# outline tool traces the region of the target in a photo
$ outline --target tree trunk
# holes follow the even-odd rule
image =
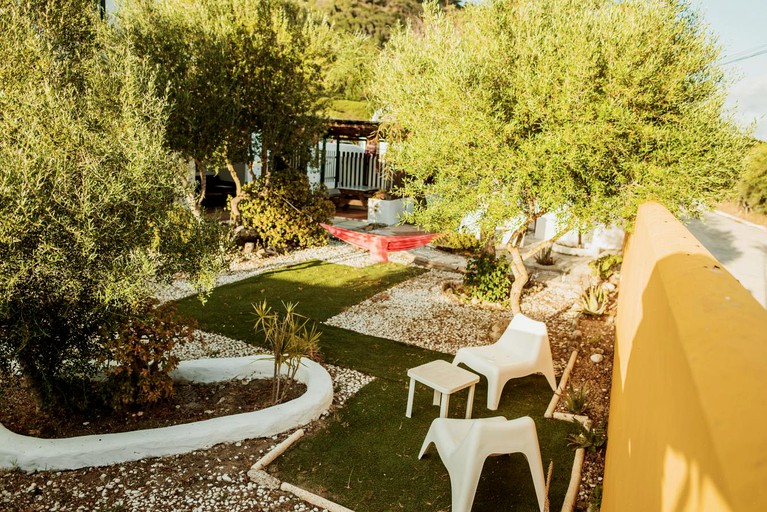
[[[201,198],[198,198],[195,194],[196,183],[194,186],[189,182],[188,175],[183,178],[183,182],[185,186],[184,195],[184,199],[187,206],[194,216],[198,218],[201,216],[201,210],[200,206]],[[204,179],[201,183],[202,193],[204,193],[205,184]],[[195,177],[197,173],[197,162],[195,159]],[[195,181],[194,176],[191,181]]]
[[[481,238],[482,248],[482,252],[487,255],[495,257],[496,255],[496,247],[495,249],[496,240],[494,234],[483,233],[480,238]]]
[[[513,236],[512,241],[507,247],[512,257],[511,266],[514,279],[510,293],[510,301],[513,314],[521,313],[521,298],[524,287],[528,281],[529,275],[527,271],[518,244],[522,241],[520,236],[516,241]]]
[[[194,160],[195,166],[195,170],[199,173],[200,177],[200,191],[198,196],[196,200],[196,206],[195,210],[199,213],[201,210],[201,204],[205,197],[206,189],[206,170],[204,165],[200,160],[196,159]]]
[[[232,223],[236,226],[240,224],[240,213],[238,207],[239,202],[242,200],[242,186],[233,164],[227,157],[226,166],[235,184],[236,189],[236,193],[235,197],[231,199],[230,203]]]
[[[526,227],[521,229],[512,236],[507,246],[512,258],[511,266],[514,277],[514,281],[511,288],[510,297],[512,312],[516,314],[521,312],[521,298],[523,289],[529,279],[529,275],[524,264],[524,260],[533,256],[545,248],[552,246],[554,242],[570,230],[568,226],[551,238],[534,246],[529,250],[522,254],[520,247],[524,238]]]
[[[264,181],[265,187],[268,188],[269,186],[269,179],[271,170],[269,166],[268,150],[263,138],[262,134],[261,158],[261,176]]]

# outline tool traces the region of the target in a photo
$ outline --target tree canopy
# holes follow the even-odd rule
[[[201,288],[210,284],[223,259],[216,231],[192,216],[179,199],[187,169],[165,149],[166,104],[156,94],[152,73],[129,49],[110,44],[109,28],[101,22],[91,0],[63,0],[49,3],[0,0],[0,160],[0,366],[7,368],[14,360],[44,403],[66,398],[67,390],[59,385],[68,379],[91,375],[103,348],[98,335],[108,333],[142,307],[158,281],[169,281],[176,272],[186,272]]]
[[[127,0],[116,14],[118,27],[124,42],[152,64],[159,84],[164,87],[170,106],[168,125],[168,147],[188,157],[215,166],[227,165],[240,192],[239,181],[233,170],[233,163],[260,160],[265,171],[281,155],[306,154],[321,126],[321,113],[325,107],[323,65],[326,61],[331,37],[329,27],[292,2],[280,0],[164,0]]]
[[[662,1],[497,0],[479,5],[471,5],[453,17],[428,6],[421,30],[407,29],[394,35],[378,61],[373,88],[376,105],[385,112],[385,130],[393,143],[388,157],[393,166],[407,174],[401,193],[423,199],[415,208],[414,220],[433,230],[455,230],[468,212],[477,212],[482,232],[491,237],[501,224],[516,232],[509,247],[514,258],[515,295],[528,278],[517,247],[529,222],[548,212],[555,212],[565,226],[578,227],[633,218],[639,203],[649,199],[659,200],[676,214],[696,212],[732,183],[740,167],[746,141],[723,109],[725,77],[716,63],[720,52],[695,13],[684,2]]]
[[[753,147],[747,156],[745,163],[746,167],[738,184],[738,190],[741,204],[746,208],[762,214],[767,214],[767,143],[761,141]]]

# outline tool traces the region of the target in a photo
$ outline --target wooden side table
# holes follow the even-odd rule
[[[440,405],[440,417],[447,418],[450,394],[469,387],[469,392],[465,418],[471,418],[475,388],[476,384],[481,378],[476,374],[442,360],[436,360],[410,369],[407,374],[410,379],[406,417],[412,417],[412,408],[416,381],[434,389],[434,405]]]

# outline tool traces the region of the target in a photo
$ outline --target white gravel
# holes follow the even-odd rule
[[[461,280],[460,274],[437,270],[431,270],[425,273],[378,294],[327,320],[326,324],[370,335],[391,339],[437,351],[454,354],[459,347],[482,345],[492,341],[490,335],[493,325],[505,318],[509,318],[511,313],[455,303],[441,292],[442,282]]]

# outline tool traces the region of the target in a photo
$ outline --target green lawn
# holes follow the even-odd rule
[[[412,419],[404,417],[407,397],[407,368],[438,358],[449,360],[451,356],[322,324],[321,352],[325,361],[376,376],[377,380],[364,388],[318,430],[305,438],[269,467],[279,478],[316,492],[354,510],[377,511],[401,510],[412,511],[447,510],[450,504],[450,486],[447,473],[433,447],[422,461],[417,455],[431,420],[438,416],[438,407],[431,405],[432,391],[417,385]],[[198,319],[201,328],[259,344],[253,333],[252,302],[264,299],[276,306],[282,300],[300,301],[299,310],[314,319],[324,320],[378,292],[417,274],[419,270],[388,263],[359,269],[319,262],[310,262],[217,288],[204,307],[195,299],[180,300],[180,311]],[[502,416],[509,418],[530,415],[536,421],[544,465],[554,460],[554,474],[550,492],[553,510],[559,507],[564,498],[574,454],[567,446],[566,435],[574,430],[571,425],[541,417],[552,395],[543,376],[512,380],[506,387],[498,412],[485,409],[486,384],[484,379],[478,384],[473,417]],[[531,477],[524,456],[516,455],[491,458],[486,462],[473,510],[537,510]],[[465,413],[466,390],[451,397],[450,417],[460,417]]]

